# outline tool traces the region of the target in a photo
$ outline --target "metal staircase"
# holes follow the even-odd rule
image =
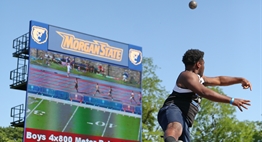
[[[27,33],[13,40],[13,47],[16,51],[13,53],[13,57],[17,58],[17,68],[11,71],[10,74],[10,80],[14,81],[13,82],[10,86],[11,89],[15,89],[22,90],[26,91],[27,79],[27,67],[29,56],[29,34]]]
[[[24,108],[24,104],[19,104],[21,105],[18,105],[14,107],[11,108],[11,112],[10,116],[13,117],[13,122],[11,122],[11,126],[18,127],[24,127],[24,119],[25,113]]]
[[[11,89],[21,90],[22,91],[27,91],[28,71],[29,50],[29,33],[27,33],[13,40],[13,49],[15,49],[15,52],[11,55],[13,55],[13,57],[17,58],[17,66],[15,70],[10,71],[10,80],[12,80],[12,84],[10,86]],[[11,108],[11,115],[9,116],[13,117],[13,122],[11,122],[11,126],[18,127],[24,127],[24,119],[25,113],[24,108],[24,104],[21,104]]]

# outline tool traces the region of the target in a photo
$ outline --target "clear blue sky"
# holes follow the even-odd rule
[[[242,120],[261,120],[261,35],[261,13],[262,5],[260,0],[248,1],[243,1],[235,0],[225,1],[197,0],[199,6],[194,10],[190,10],[188,7],[189,0],[168,0],[162,1],[142,0],[112,0],[108,1],[97,0],[93,1],[89,0],[68,1],[64,0],[45,0],[44,2],[29,0],[27,1],[4,0],[0,1],[1,24],[0,28],[1,34],[1,43],[2,55],[0,56],[1,70],[0,76],[1,82],[0,126],[8,126],[12,120],[10,116],[10,108],[25,102],[25,92],[8,89],[11,82],[9,79],[9,72],[16,68],[16,59],[12,57],[12,40],[29,31],[29,21],[33,20],[93,35],[136,45],[143,47],[144,56],[153,58],[155,64],[162,68],[157,71],[157,75],[163,80],[162,84],[170,93],[173,88],[177,76],[184,68],[181,60],[182,56],[187,49],[193,48],[197,48],[205,51],[205,56],[206,66],[205,75],[210,76],[224,75],[246,77],[253,85],[253,91],[243,90],[240,85],[236,85],[228,87],[223,87],[223,91],[229,96],[243,98],[251,100],[252,106],[243,112],[237,111],[237,119]]]

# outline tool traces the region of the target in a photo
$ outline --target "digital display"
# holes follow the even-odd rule
[[[37,141],[66,142],[129,142],[134,142],[141,141],[142,117],[142,96],[141,92],[142,72],[142,48],[137,46],[126,44],[72,31],[59,28],[33,21],[30,21],[30,39],[29,43],[30,47],[28,84],[27,88],[26,111],[24,139],[25,142]]]

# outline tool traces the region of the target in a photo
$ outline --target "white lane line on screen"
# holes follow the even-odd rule
[[[28,118],[35,110],[43,101],[43,98],[34,108],[31,112],[30,110],[30,113],[25,117]]]
[[[104,129],[102,134],[102,138],[103,137],[106,129],[108,125],[109,120],[111,116],[111,111],[109,115],[109,116]]]
[[[75,114],[79,107],[77,105],[77,107],[73,113],[68,121],[62,131],[63,132],[64,132],[69,123]]]

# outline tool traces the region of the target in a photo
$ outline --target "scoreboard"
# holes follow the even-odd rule
[[[138,46],[124,43],[83,33],[35,21],[30,21],[29,38],[29,56],[28,79],[26,101],[26,111],[24,131],[24,142],[46,141],[55,142],[133,142],[141,141],[142,117],[142,89],[141,85],[142,79],[142,48]]]

